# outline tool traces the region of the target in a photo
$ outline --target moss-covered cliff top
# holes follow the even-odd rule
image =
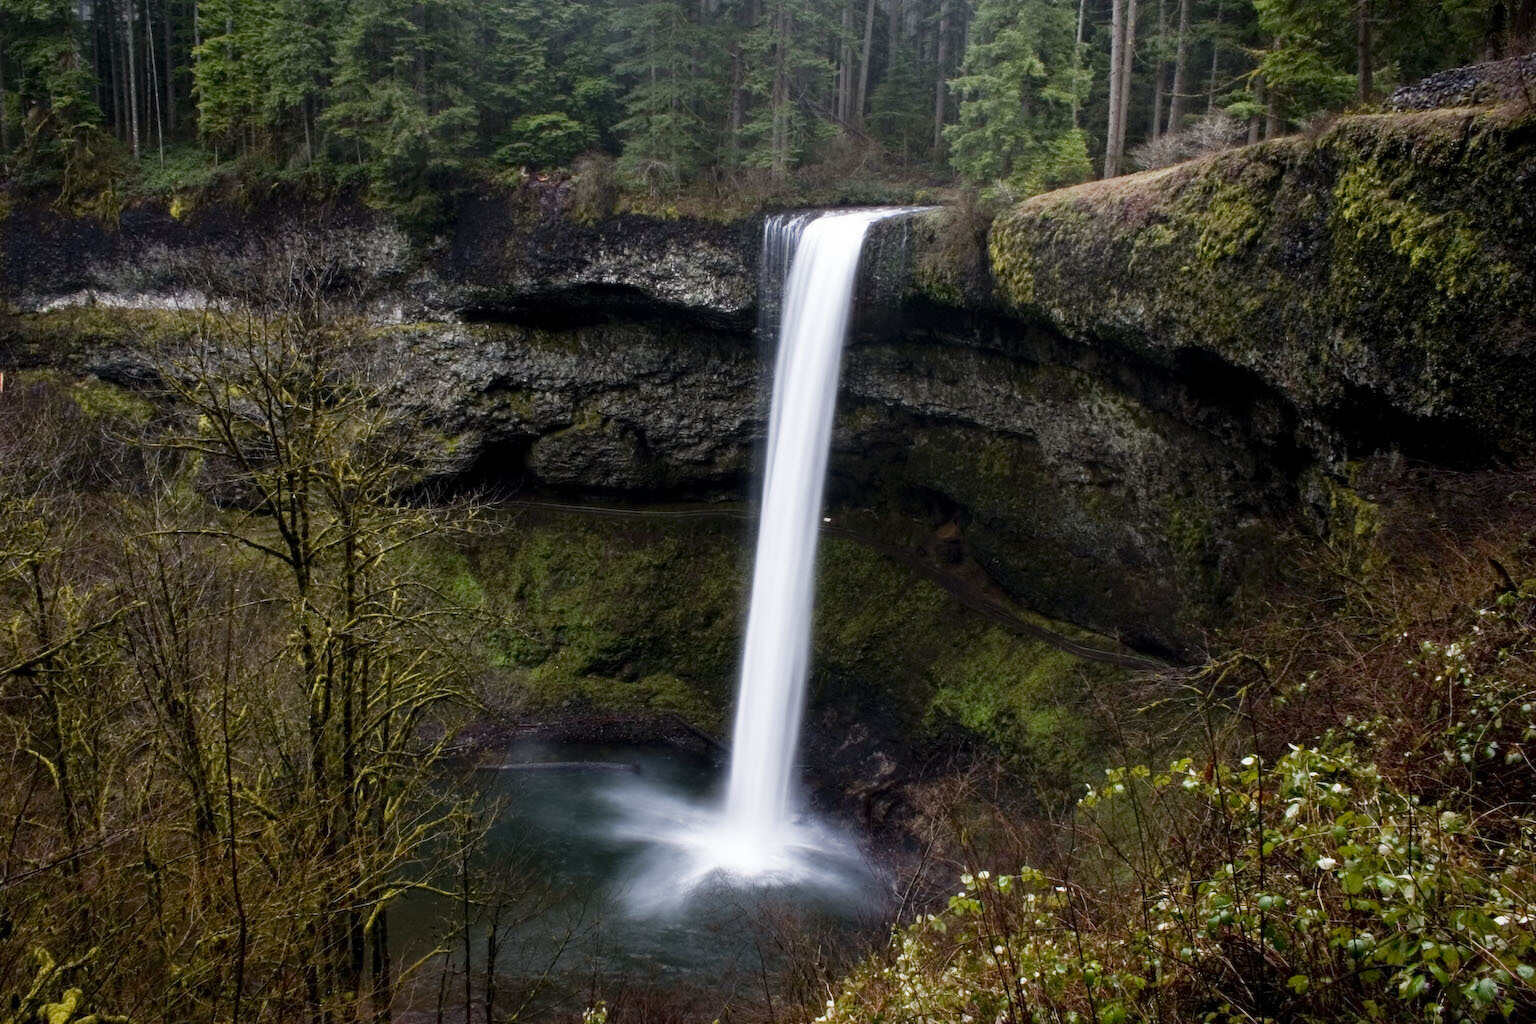
[[[1460,445],[1510,447],[1536,427],[1536,251],[1530,243],[1536,223],[1536,115],[1522,105],[1499,108],[1348,117],[1320,132],[1240,149],[1174,168],[1085,185],[1032,198],[999,216],[988,237],[995,300],[1014,315],[1044,321],[1074,339],[1122,345],[1159,362],[1197,371],[1203,356],[1249,371],[1318,421],[1342,428],[1341,436],[1448,451]],[[929,286],[930,298],[955,298]]]

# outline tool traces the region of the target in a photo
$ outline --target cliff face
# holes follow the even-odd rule
[[[1530,118],[1507,110],[1347,119],[1315,139],[1284,140],[1160,172],[1037,197],[992,225],[983,259],[954,214],[933,214],[878,239],[859,329],[847,355],[830,490],[833,502],[895,520],[953,522],[965,547],[1009,592],[1040,612],[1163,651],[1187,651],[1244,587],[1262,584],[1275,539],[1300,522],[1322,528],[1352,461],[1385,450],[1453,462],[1487,458],[1531,439],[1536,388],[1536,256],[1528,245],[1536,209],[1536,155]],[[422,250],[370,213],[352,207],[131,212],[116,231],[22,209],[0,227],[0,283],[11,310],[0,324],[0,361],[11,366],[53,363],[127,383],[145,375],[144,338],[185,333],[182,309],[276,276],[306,274],[367,313],[381,364],[392,367],[391,399],[421,422],[423,457],[432,474],[634,499],[744,497],[764,422],[768,361],[755,333],[759,221],[723,225],[624,218],[586,227],[566,218],[557,191],[468,200],[453,235]]]
[[[1309,448],[1338,457],[1390,444],[1435,458],[1475,459],[1502,448],[1520,448],[1536,426],[1536,249],[1536,118],[1523,108],[1345,118],[1315,138],[1285,139],[1160,172],[1039,196],[1001,217],[989,240],[999,302],[1017,315],[1045,321],[1085,345],[1112,341],[1164,366],[1216,364],[1250,376],[1295,407]]]

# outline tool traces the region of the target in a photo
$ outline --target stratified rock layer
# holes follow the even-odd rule
[[[1324,528],[1352,461],[1386,450],[1457,464],[1528,449],[1536,422],[1536,121],[1512,108],[1346,118],[1316,137],[1280,140],[1169,169],[1035,197],[987,224],[952,210],[894,223],[878,235],[847,363],[829,495],[838,507],[950,526],[999,583],[1037,610],[1159,651],[1188,652],[1243,594],[1263,588],[1278,541],[1293,528]],[[587,227],[567,219],[556,193],[537,190],[465,200],[453,235],[421,248],[373,214],[352,206],[197,210],[179,220],[157,207],[127,213],[116,231],[23,208],[0,227],[0,286],[11,311],[0,320],[0,364],[59,365],[127,384],[151,378],[150,344],[172,344],[191,327],[185,309],[300,277],[366,315],[394,403],[418,421],[424,472],[434,476],[641,500],[746,496],[766,410],[767,348],[755,335],[759,220],[731,224],[622,218]]]

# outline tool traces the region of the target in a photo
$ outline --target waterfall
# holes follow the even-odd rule
[[[773,218],[766,227],[763,254],[765,307],[776,299],[771,278],[788,270],[783,288],[763,494],[747,631],[741,670],[726,807],[727,822],[747,843],[772,843],[790,819],[792,778],[808,671],[815,568],[825,478],[843,350],[865,238],[872,224],[905,211],[885,209]]]
[[[611,835],[641,848],[626,896],[631,911],[642,916],[675,911],[696,893],[718,885],[786,886],[844,896],[869,891],[873,877],[851,839],[833,826],[796,812],[794,770],[808,671],[817,543],[842,354],[866,236],[875,223],[913,211],[893,208],[774,217],[765,229],[760,303],[765,334],[778,316],[778,342],[754,572],[734,729],[732,758],[724,805],[699,803],[652,786],[642,779],[625,780],[609,794],[614,810]]]

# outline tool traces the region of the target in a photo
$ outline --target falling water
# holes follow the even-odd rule
[[[901,211],[873,210],[771,221],[765,237],[765,262],[771,263],[786,234],[793,254],[783,298],[755,568],[735,722],[726,816],[749,845],[772,844],[789,818],[791,781],[807,678],[816,556],[824,485],[842,355],[865,236],[872,225]]]
[[[767,225],[762,256],[764,325],[779,311],[778,344],[755,567],[734,729],[732,758],[725,807],[704,807],[635,785],[616,793],[618,835],[653,848],[631,884],[631,906],[646,914],[672,906],[710,879],[844,889],[861,884],[862,863],[851,842],[827,826],[794,812],[793,773],[808,672],[817,541],[841,361],[865,239],[873,224],[911,211],[895,208],[775,217]]]

